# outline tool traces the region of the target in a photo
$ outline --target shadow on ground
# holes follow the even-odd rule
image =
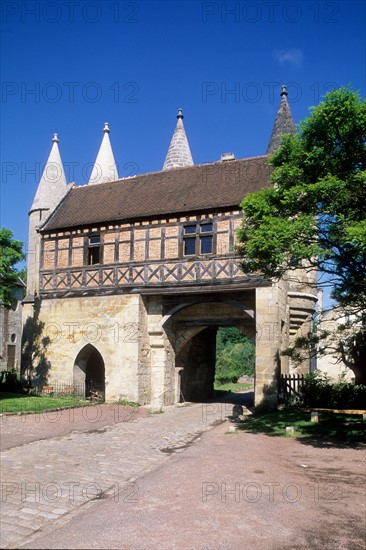
[[[347,415],[322,414],[318,423],[311,422],[309,413],[297,409],[293,410],[285,410],[275,411],[264,414],[257,413],[243,421],[235,424],[240,431],[264,434],[273,437],[285,437],[296,438],[301,444],[320,448],[365,448],[366,442],[366,424],[363,423],[361,418]],[[293,429],[292,433],[287,432],[288,429]]]
[[[216,389],[214,398],[209,402],[218,402],[231,404],[236,405],[234,404],[245,406],[250,409],[254,407],[254,390],[249,390],[242,392],[229,392],[217,390]]]

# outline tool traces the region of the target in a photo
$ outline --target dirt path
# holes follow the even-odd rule
[[[126,550],[242,550],[248,548],[258,550],[318,549],[323,550],[364,550],[366,542],[366,448],[337,448],[319,443],[315,446],[291,439],[241,433],[227,433],[229,424],[223,421],[233,404],[212,403],[167,409],[163,414],[139,416],[133,421],[118,422],[91,430],[88,424],[63,434],[55,422],[54,438],[48,425],[47,439],[40,439],[10,448],[2,453],[2,511],[3,517],[2,548],[114,548]]]
[[[136,480],[128,493],[94,503],[90,508],[81,509],[67,524],[29,543],[27,548],[111,548],[131,550],[241,550],[245,549],[268,550],[312,549],[317,550],[364,550],[366,541],[365,478],[365,450],[325,448],[304,445],[294,440],[249,434],[226,434],[227,424],[216,427],[183,451],[174,454],[160,467]]]

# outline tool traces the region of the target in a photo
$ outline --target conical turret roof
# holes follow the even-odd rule
[[[288,93],[285,85],[283,84],[281,94],[281,100],[274,125],[272,131],[270,139],[267,150],[268,155],[272,154],[279,146],[283,135],[286,134],[296,133],[296,129],[291,110],[287,98]]]
[[[101,145],[89,180],[89,184],[97,184],[111,181],[115,181],[119,179],[117,168],[115,161],[114,156],[109,137],[109,133],[110,131],[108,123],[106,121],[103,131],[104,133]]]
[[[178,119],[165,161],[163,166],[163,170],[182,167],[194,165],[188,141],[183,124],[183,114],[182,109],[178,109],[177,119]]]
[[[32,204],[31,211],[38,210],[51,210],[59,201],[67,190],[67,183],[58,145],[59,140],[57,134],[54,134],[52,148],[49,157],[45,166]]]

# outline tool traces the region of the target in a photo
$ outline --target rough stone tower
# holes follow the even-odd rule
[[[40,237],[36,229],[40,224],[54,209],[66,192],[68,187],[58,146],[59,140],[57,134],[54,134],[52,148],[48,159],[43,171],[29,214],[29,231],[27,261],[27,294],[26,301],[32,301],[39,292],[39,273],[40,251]]]

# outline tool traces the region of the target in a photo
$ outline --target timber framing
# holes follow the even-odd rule
[[[138,291],[142,293],[153,293],[157,287],[160,292],[173,287],[204,288],[233,284],[253,285],[253,277],[249,277],[242,272],[239,258],[235,253],[235,232],[239,228],[242,218],[241,211],[233,209],[219,213],[188,215],[157,220],[145,220],[132,224],[120,224],[85,228],[76,230],[42,234],[41,263],[39,286],[41,297],[72,295],[89,295]],[[212,247],[208,253],[200,254],[198,245],[194,254],[184,255],[185,227],[193,224],[197,225],[196,241],[199,245],[199,228],[206,223],[212,224]],[[97,263],[90,262],[89,252],[92,240],[97,240],[99,246]],[[261,279],[257,278],[256,284],[260,284]]]

